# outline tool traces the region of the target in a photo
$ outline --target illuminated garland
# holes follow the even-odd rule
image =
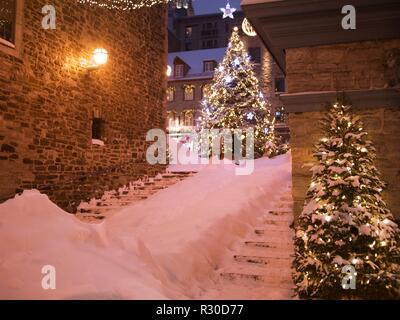
[[[183,8],[187,9],[189,6],[189,0],[76,0],[82,4],[88,4],[91,6],[96,6],[109,9],[124,10],[134,10],[146,7],[150,7],[161,4],[166,4],[173,1],[175,2],[175,5],[177,9]]]

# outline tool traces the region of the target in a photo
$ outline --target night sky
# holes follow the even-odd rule
[[[195,9],[195,13],[198,14],[204,14],[220,12],[219,8],[225,7],[227,2],[227,0],[193,0],[193,2]],[[235,8],[240,11],[240,0],[230,0],[231,7]]]

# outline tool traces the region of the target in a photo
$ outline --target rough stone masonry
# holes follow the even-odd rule
[[[161,166],[149,166],[145,160],[146,143],[145,136],[150,128],[165,128],[165,113],[164,96],[166,85],[165,77],[166,59],[166,8],[161,6],[129,12],[121,12],[79,5],[76,1],[52,0],[57,12],[57,30],[45,30],[41,27],[43,0],[23,1],[21,47],[17,55],[11,55],[0,49],[0,200],[4,200],[25,189],[36,188],[45,193],[55,202],[63,208],[73,212],[80,201],[102,194],[104,190],[115,188],[146,174],[152,175],[162,170]],[[95,48],[107,49],[110,59],[103,68],[90,72],[81,67],[80,63],[83,58],[88,59]],[[101,118],[101,132],[104,146],[92,144],[92,132],[93,118]]]

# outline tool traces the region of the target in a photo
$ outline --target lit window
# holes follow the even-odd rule
[[[193,27],[189,26],[187,28],[186,26],[185,33],[185,37],[187,38],[191,38],[193,34]]]
[[[175,65],[175,77],[183,77],[184,75],[184,65],[182,64],[177,64],[179,65]]]
[[[191,111],[187,111],[184,116],[184,126],[189,126],[187,127],[193,126],[193,112]]]
[[[0,40],[4,40],[6,43],[15,44],[16,19],[16,0],[1,0],[0,5]]]
[[[194,100],[195,88],[193,85],[188,85],[184,86],[184,100],[186,101],[190,101]]]
[[[210,91],[210,85],[208,84],[206,84],[202,86],[202,97],[203,99],[206,98]]]
[[[167,113],[167,117],[168,125],[167,123],[168,128],[176,126],[175,125],[175,113],[173,112],[169,112]]]
[[[169,87],[167,90],[167,101],[170,102],[174,101],[175,97],[175,88],[173,87]]]
[[[214,61],[204,61],[203,66],[204,72],[213,72],[214,70]]]

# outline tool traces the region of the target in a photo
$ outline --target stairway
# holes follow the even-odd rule
[[[251,232],[244,241],[242,241],[233,248],[233,256],[230,262],[218,270],[219,276],[217,288],[211,294],[207,293],[207,299],[230,299],[234,300],[239,299],[290,299],[294,297],[294,285],[292,279],[292,262],[294,255],[293,238],[294,234],[290,227],[293,221],[292,203],[291,192],[290,190],[280,197],[280,201],[273,211],[270,211],[262,217],[260,225]]]
[[[196,174],[196,172],[167,172],[169,173],[160,174],[155,177],[150,177],[146,176],[141,179],[115,191],[105,192],[101,199],[93,199],[89,202],[80,204],[77,210],[76,215],[77,218],[83,221],[91,223],[100,223],[108,216],[123,207],[145,200],[154,194]]]

